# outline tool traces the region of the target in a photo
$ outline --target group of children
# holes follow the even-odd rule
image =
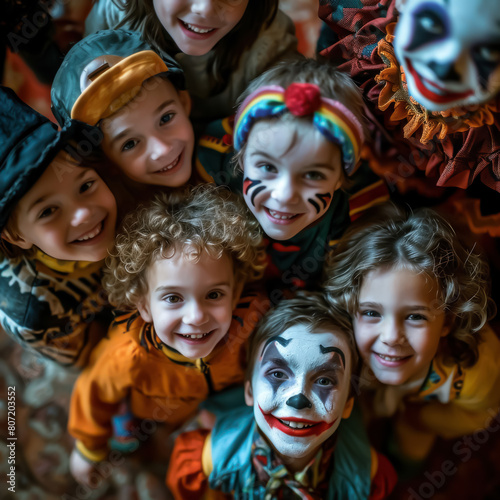
[[[62,365],[81,369],[71,400],[68,431],[76,439],[70,465],[74,479],[86,485],[116,440],[116,415],[162,424],[172,433],[196,415],[201,405],[210,410],[209,425],[178,436],[168,468],[167,485],[175,498],[202,498],[204,494],[251,498],[386,498],[396,484],[391,462],[371,447],[364,427],[373,416],[394,418],[394,434],[382,451],[402,461],[422,462],[438,436],[452,438],[486,427],[491,410],[498,411],[500,342],[487,323],[492,311],[487,263],[477,251],[463,244],[450,224],[431,209],[407,210],[388,203],[388,189],[360,156],[367,139],[362,96],[354,81],[327,63],[306,59],[296,52],[291,21],[277,9],[277,0],[227,2],[223,0],[127,1],[122,5],[100,0],[87,20],[107,29],[86,36],[67,53],[52,86],[52,107],[60,129],[20,101],[9,88],[0,89],[1,164],[0,223],[2,245],[0,322],[3,328],[25,346]]]

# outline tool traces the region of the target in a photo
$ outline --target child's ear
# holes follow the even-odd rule
[[[249,406],[253,407],[254,401],[253,397],[253,393],[251,383],[248,379],[246,382],[245,380],[244,392],[245,402],[247,406]]]
[[[2,238],[11,244],[19,247],[25,250],[32,249],[33,243],[26,239],[22,236],[17,234],[15,235],[11,234],[6,228],[1,233],[1,238]]]
[[[351,397],[346,403],[344,410],[342,414],[342,419],[346,419],[350,417],[354,404],[354,397]]]
[[[153,319],[151,314],[150,312],[149,305],[146,300],[147,299],[143,299],[137,304],[137,308],[143,320],[148,323],[153,323]]]
[[[180,101],[187,115],[189,116],[191,110],[192,104],[192,102],[189,94],[188,91],[183,90],[179,90],[178,93]]]
[[[445,317],[445,321],[441,332],[441,337],[445,337],[446,336],[451,332],[455,318],[453,314],[449,313],[447,313]]]

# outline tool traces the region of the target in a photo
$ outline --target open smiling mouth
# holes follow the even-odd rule
[[[180,153],[178,157],[173,161],[169,164],[161,169],[154,172],[156,174],[162,174],[170,171],[179,165],[180,161],[181,158],[183,153]]]
[[[264,207],[266,214],[271,221],[280,224],[286,224],[292,222],[303,214],[296,214],[278,211],[274,210]]]
[[[181,20],[182,26],[187,30],[193,33],[199,34],[202,35],[208,34],[216,30],[216,28],[204,28],[185,22]]]
[[[189,343],[199,343],[203,342],[208,339],[208,337],[212,335],[215,331],[215,329],[205,333],[187,334],[175,333],[181,338]]]
[[[396,367],[402,365],[412,357],[412,355],[404,356],[392,356],[384,355],[376,352],[372,353],[376,356],[379,361],[383,366],[392,367]]]
[[[443,104],[464,99],[473,94],[471,90],[465,91],[467,92],[457,93],[451,92],[446,89],[423,77],[416,71],[411,63],[409,59],[405,59],[409,70],[414,80],[418,90],[424,97],[434,102]]]
[[[332,427],[336,420],[336,419],[330,423],[322,421],[318,422],[293,417],[283,418],[278,418],[269,413],[267,414],[258,406],[270,428],[275,428],[288,435],[296,437],[304,437],[316,435],[320,435],[327,430]]]
[[[104,219],[98,223],[95,227],[86,233],[81,237],[72,241],[71,243],[76,244],[78,244],[93,243],[93,239],[94,240],[102,233],[104,226]]]

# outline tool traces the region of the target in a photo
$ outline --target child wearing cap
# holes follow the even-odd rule
[[[242,97],[234,123],[227,119],[210,125],[200,142],[197,165],[202,172],[210,175],[217,184],[226,184],[243,195],[249,208],[259,222],[268,239],[269,275],[280,278],[283,285],[295,287],[314,286],[320,276],[326,252],[335,243],[352,220],[365,210],[389,197],[385,185],[364,165],[355,174],[363,139],[362,100],[359,91],[352,80],[332,67],[313,60],[303,60],[276,65],[253,81]],[[240,168],[236,172],[232,164],[236,158]]]
[[[2,254],[0,262],[0,295],[5,298],[0,302],[0,321],[3,329],[17,341],[64,366],[83,366],[91,349],[105,332],[99,321],[105,311],[107,300],[101,285],[101,273],[103,261],[114,241],[117,210],[115,198],[94,168],[102,161],[96,151],[100,138],[99,130],[72,119],[59,132],[56,126],[21,101],[10,88],[0,87],[0,223]]]
[[[71,470],[78,482],[89,483],[94,466],[106,458],[111,430],[111,419],[123,399],[127,399],[132,413],[150,429],[163,421],[172,430],[186,422],[202,401],[226,388],[243,382],[245,344],[255,324],[268,307],[268,299],[258,292],[241,292],[245,283],[262,275],[264,261],[258,224],[250,218],[242,201],[227,190],[210,185],[200,185],[190,191],[173,192],[168,196],[164,193],[148,206],[128,215],[108,263],[109,269],[104,280],[111,304],[129,313],[115,319],[106,338],[93,350],[92,361],[76,382],[71,401],[68,430],[77,440],[71,461]]]
[[[180,1],[164,0],[96,0],[86,22],[86,34],[93,33],[99,30],[121,27],[140,31],[144,39],[162,55],[174,55],[185,72],[187,85],[194,102],[192,116],[205,121],[217,119],[232,114],[236,100],[251,80],[280,60],[301,58],[297,50],[297,40],[292,20],[278,9],[278,0],[242,0],[229,2],[225,0],[184,0]]]
[[[185,91],[182,72],[173,61],[169,60],[168,66],[137,33],[121,30],[100,32],[87,37],[75,45],[67,54],[54,80],[52,88],[52,108],[57,120],[62,124],[69,118],[80,120],[99,127],[103,133],[102,149],[106,155],[133,184],[139,190],[146,185],[178,187],[187,183],[191,179],[194,135],[189,116],[191,105],[189,94]]]
[[[214,494],[216,490],[235,498],[263,499],[274,498],[331,499],[386,499],[395,484],[395,473],[387,459],[371,449],[358,411],[353,411],[354,400],[351,390],[351,376],[356,375],[358,358],[351,323],[347,314],[339,309],[331,308],[320,294],[310,294],[283,301],[262,319],[250,341],[245,389],[245,401],[254,411],[242,408],[218,420],[212,431],[200,430],[182,434],[177,438],[170,462],[167,483],[176,500],[197,498],[228,498]]]

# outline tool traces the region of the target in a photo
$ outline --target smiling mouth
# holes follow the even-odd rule
[[[273,210],[266,207],[264,207],[266,212],[271,220],[273,220],[279,223],[285,223],[290,222],[301,216],[303,214],[298,214],[276,211],[278,210]]]
[[[431,101],[442,104],[464,99],[473,94],[472,90],[459,93],[451,92],[445,88],[438,85],[419,74],[412,65],[410,60],[406,59],[407,66],[414,80],[418,90],[423,96]]]
[[[176,333],[176,336],[177,335],[183,339],[190,342],[198,342],[203,341],[213,334],[215,330],[215,329],[205,333],[198,333],[186,334]]]
[[[74,240],[72,243],[78,243],[87,242],[95,238],[100,235],[103,229],[104,225],[104,220],[103,220],[97,224],[94,228],[79,238]]]
[[[176,167],[179,163],[182,153],[178,155],[178,156],[175,160],[166,166],[159,170],[154,172],[155,173],[164,173],[169,171]]]
[[[310,428],[315,426],[319,424],[315,423],[308,424],[303,422],[287,420],[282,419],[278,418],[278,419],[282,424],[287,426],[291,428],[292,429],[299,429]]]
[[[188,30],[194,33],[201,34],[207,34],[211,32],[215,31],[216,28],[204,28],[188,23],[185,22],[181,20],[182,25]]]

